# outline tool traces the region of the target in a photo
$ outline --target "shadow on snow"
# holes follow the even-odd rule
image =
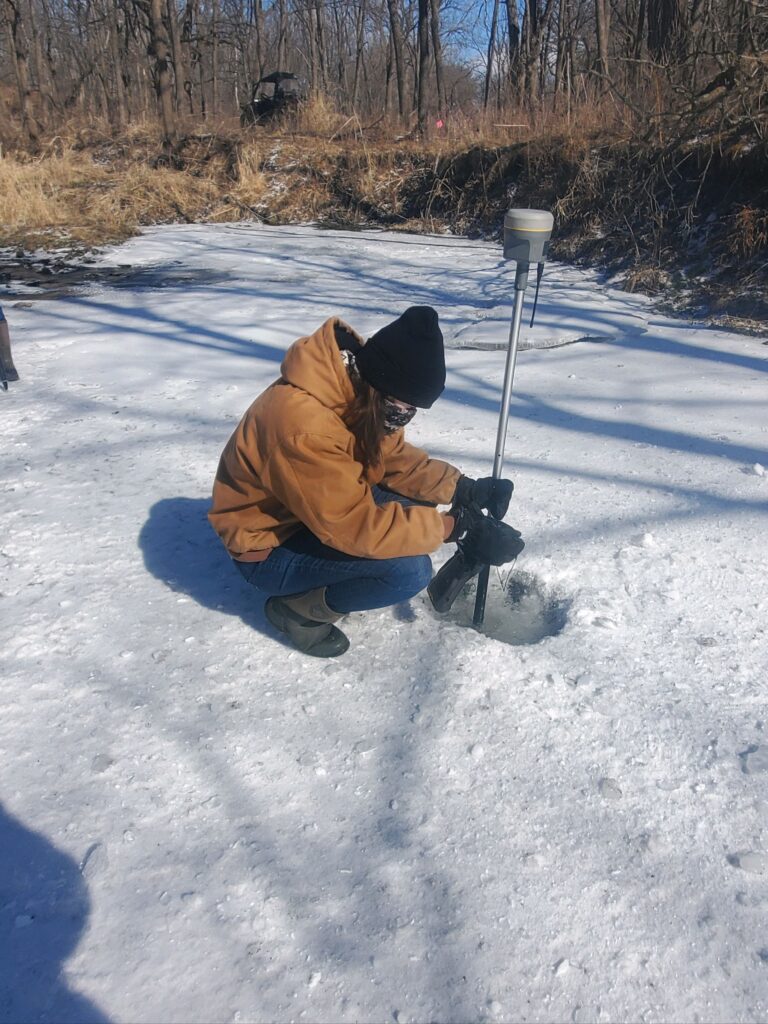
[[[62,976],[62,964],[75,948],[88,923],[90,902],[84,878],[76,862],[53,846],[46,838],[30,830],[6,812],[0,804],[0,930],[4,938],[3,965],[0,975],[0,1021],[10,1024],[54,1021],[58,1024],[106,1024],[107,1017],[85,998],[70,990]]]
[[[172,589],[192,597],[201,606],[239,617],[250,628],[282,643],[284,638],[268,623],[263,613],[263,605],[266,597],[245,582],[232,564],[206,518],[211,501],[207,498],[172,497],[160,500],[153,505],[139,535],[139,544],[147,570]]]

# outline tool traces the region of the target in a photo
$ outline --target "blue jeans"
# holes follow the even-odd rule
[[[234,562],[244,579],[266,596],[284,596],[298,594],[326,586],[326,602],[331,609],[343,614],[389,606],[407,600],[425,588],[432,577],[432,565],[428,554],[387,559],[364,559],[341,552],[324,544],[306,528],[302,528],[275,549],[263,563]],[[373,495],[377,505],[397,500],[404,505],[422,504],[373,486]]]

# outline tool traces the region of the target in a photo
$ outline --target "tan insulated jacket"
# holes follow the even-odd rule
[[[355,456],[355,439],[341,418],[355,393],[336,341],[334,326],[352,330],[335,317],[325,322],[313,335],[299,339],[288,350],[281,366],[281,377],[252,403],[223,451],[216,476],[209,519],[233,558],[280,545],[303,524],[325,544],[356,557],[380,559],[429,553],[439,547],[443,539],[443,520],[434,508],[419,506],[404,508],[395,501],[377,507],[370,487],[378,483],[405,496],[444,505],[451,502],[460,473],[458,469],[405,442],[402,429],[384,439],[380,464],[365,471]]]

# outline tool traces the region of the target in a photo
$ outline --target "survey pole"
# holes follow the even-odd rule
[[[492,475],[495,479],[501,477],[503,465],[510,406],[519,341],[523,307],[531,262],[537,264],[537,295],[554,221],[552,214],[548,211],[528,209],[511,209],[505,214],[504,229],[504,258],[516,262],[514,306],[510,329]],[[479,575],[473,618],[475,626],[483,625],[490,567],[484,566]]]

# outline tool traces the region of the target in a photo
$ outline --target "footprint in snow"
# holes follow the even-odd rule
[[[114,759],[107,754],[101,753],[94,756],[91,763],[91,770],[95,773],[103,773],[114,764]]]
[[[104,871],[108,865],[109,861],[106,848],[102,842],[96,842],[91,845],[86,852],[80,864],[80,870],[82,875],[89,881]]]
[[[768,874],[768,854],[760,851],[744,851],[732,854],[728,856],[728,862],[733,866],[752,874],[763,875]]]
[[[577,621],[585,625],[606,629],[618,629],[617,616],[616,618],[598,611],[596,609],[587,607],[579,610],[575,616]]]
[[[738,754],[742,764],[742,772],[745,774],[755,774],[768,772],[768,746],[751,745],[744,751]]]

